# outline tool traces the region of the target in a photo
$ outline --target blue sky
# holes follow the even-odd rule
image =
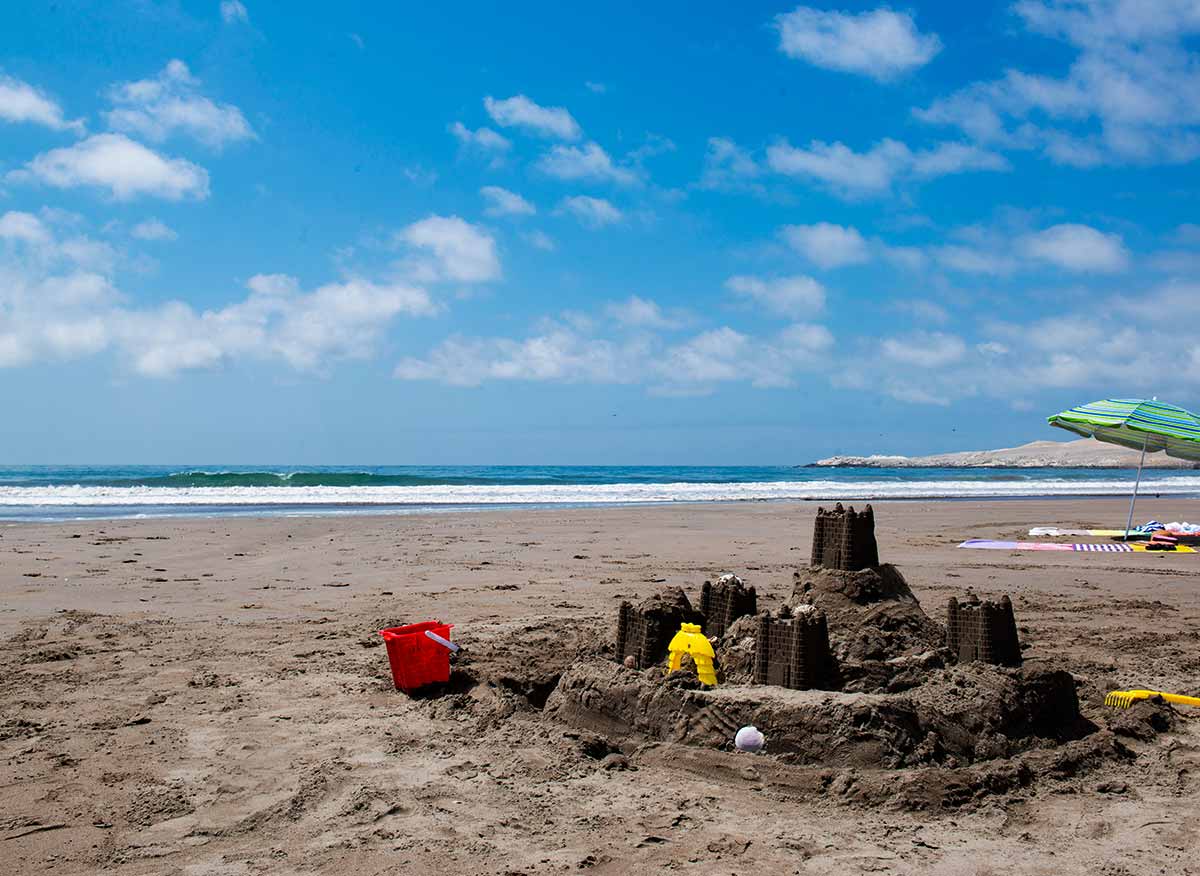
[[[113,1],[7,4],[0,36],[0,452],[5,462],[452,463],[795,463],[838,452],[918,452],[998,446],[1049,436],[1044,415],[1097,396],[1154,395],[1199,408],[1200,217],[1195,209],[1200,151],[1200,11],[1188,0],[1022,0],[1014,4],[528,4],[509,6]]]

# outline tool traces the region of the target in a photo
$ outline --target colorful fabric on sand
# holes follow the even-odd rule
[[[1010,541],[1001,541],[981,539],[972,539],[962,543],[957,547],[973,549],[1066,552],[1109,553],[1151,552],[1145,544],[1116,543],[1080,544]],[[1193,548],[1180,546],[1173,552],[1182,553],[1195,553]]]

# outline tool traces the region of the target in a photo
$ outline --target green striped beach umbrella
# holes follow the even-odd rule
[[[1168,456],[1200,462],[1200,419],[1188,410],[1153,399],[1104,399],[1069,409],[1047,418],[1049,424],[1083,436],[1141,451],[1125,535],[1127,540],[1132,524],[1134,506],[1146,453],[1165,451]]]

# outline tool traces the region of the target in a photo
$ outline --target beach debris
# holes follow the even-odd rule
[[[666,657],[670,640],[682,623],[703,624],[704,616],[694,609],[683,590],[677,587],[667,587],[662,589],[635,607],[629,601],[623,601],[619,607],[616,641],[616,658],[620,663],[630,656],[635,658],[636,668],[644,669],[659,663]]]
[[[879,566],[878,548],[874,530],[873,507],[869,504],[860,512],[856,512],[852,506],[847,510],[839,502],[832,510],[818,507],[814,525],[810,566],[853,571]]]
[[[978,661],[992,664],[1015,666],[1022,662],[1011,598],[1005,595],[999,601],[981,600],[969,591],[963,602],[953,597],[949,600],[946,641],[947,646],[960,662]]]
[[[712,645],[704,635],[701,626],[697,624],[683,623],[668,645],[669,658],[668,671],[673,672],[681,668],[682,658],[685,654],[690,656],[695,664],[697,676],[703,684],[715,686],[717,682],[713,661],[715,655]]]
[[[771,684],[796,690],[819,689],[836,689],[836,667],[830,649],[826,615],[811,605],[806,605],[794,614],[786,608],[775,616],[765,611],[758,616],[753,677],[756,684]]]
[[[720,576],[715,583],[706,580],[703,584],[701,593],[700,610],[705,618],[704,627],[708,634],[715,637],[723,636],[726,630],[738,617],[757,614],[757,594],[754,587],[746,588],[741,578],[731,573]]]
[[[739,751],[754,753],[761,751],[765,744],[765,737],[754,725],[748,725],[740,728],[735,735],[734,742],[735,748]]]
[[[1195,697],[1141,689],[1111,691],[1107,694],[1104,701],[1106,706],[1125,709],[1130,708],[1136,701],[1154,698],[1159,698],[1169,703],[1196,707],[1200,707],[1200,697]]]

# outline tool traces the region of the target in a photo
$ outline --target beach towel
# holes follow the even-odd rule
[[[1040,537],[1086,536],[1097,537],[1121,537],[1125,535],[1124,530],[1097,529],[1068,529],[1049,526],[1032,527],[1028,532],[1029,536]],[[1135,530],[1131,530],[1130,537],[1144,537],[1145,534]]]
[[[1145,544],[1113,543],[1085,544],[1073,544],[1011,541],[999,541],[980,539],[972,539],[962,543],[957,547],[973,549],[1067,552],[1114,553],[1147,552],[1149,547]],[[1193,548],[1180,546],[1173,552],[1184,553],[1195,553]]]

